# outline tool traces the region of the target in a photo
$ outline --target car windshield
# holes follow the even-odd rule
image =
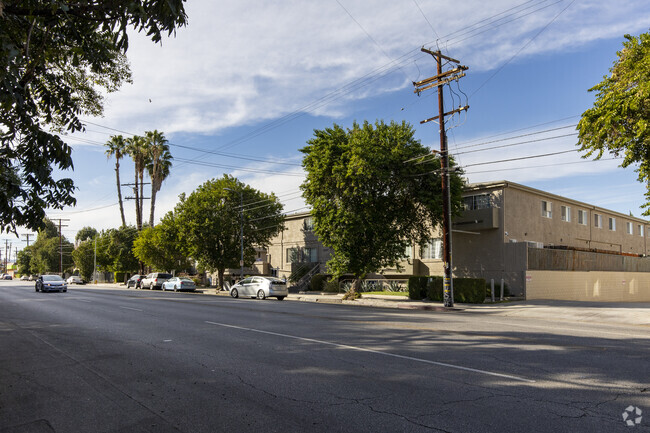
[[[61,277],[57,275],[43,275],[42,277],[43,281],[63,281]]]
[[[157,276],[157,278],[161,278],[166,279],[172,278],[172,276],[171,274],[159,273]]]
[[[276,284],[285,284],[285,281],[278,278],[267,278],[271,283]]]

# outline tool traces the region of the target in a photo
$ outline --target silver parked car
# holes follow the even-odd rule
[[[140,281],[140,287],[144,289],[147,288],[151,290],[156,289],[162,289],[162,284],[170,278],[172,278],[172,274],[158,272],[154,272],[149,274]]]
[[[82,278],[80,276],[72,275],[66,280],[67,284],[84,284],[84,282]]]
[[[47,292],[52,291],[56,291],[67,292],[67,285],[65,281],[58,275],[43,275],[36,278],[35,289],[36,292],[40,291]]]
[[[275,297],[279,300],[283,300],[288,294],[288,289],[285,281],[274,277],[253,276],[243,279],[230,288],[230,295],[234,298],[241,296],[262,299],[269,297]]]
[[[162,291],[168,290],[179,291],[195,291],[196,287],[195,283],[190,278],[184,277],[174,277],[169,279],[162,284]]]

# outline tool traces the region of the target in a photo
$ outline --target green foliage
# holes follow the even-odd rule
[[[317,274],[312,277],[310,284],[310,291],[320,292],[325,290],[325,286],[327,282],[331,279],[332,275],[322,274]],[[338,284],[337,287],[338,290]]]
[[[82,278],[87,281],[91,281],[94,268],[94,240],[87,240],[79,243],[76,249],[71,253],[74,261],[75,267],[79,269],[79,272]]]
[[[33,253],[33,246],[29,246],[18,252],[17,261],[17,272],[22,275],[30,275],[35,273],[31,268],[30,264]]]
[[[486,296],[485,288],[486,284],[485,280],[481,278],[453,278],[453,284],[454,302],[480,304],[484,303]],[[440,302],[444,301],[443,287],[444,277],[430,277],[427,289],[427,296],[431,301]]]
[[[610,69],[611,75],[603,77],[603,81],[589,90],[597,92],[594,106],[583,113],[578,125],[580,150],[584,152],[584,158],[593,156],[597,159],[601,158],[606,151],[616,156],[623,155],[622,168],[637,163],[638,180],[647,185],[646,199],[644,215],[650,215],[650,41],[650,34],[644,33],[637,37],[626,35],[622,50],[617,53],[618,58]]]
[[[133,226],[123,226],[117,229],[110,229],[102,231],[98,237],[97,242],[97,270],[114,272],[118,271],[129,272],[133,272],[139,270],[139,265],[138,261],[133,254],[133,244],[138,234],[137,229]]]
[[[175,270],[183,270],[189,268],[191,264],[180,240],[180,228],[177,224],[175,215],[169,211],[156,227],[148,227],[139,232],[138,236],[134,243],[133,249],[133,253],[135,257],[153,269],[170,271]]]
[[[242,183],[232,176],[226,175],[222,178],[210,180],[200,186],[188,196],[180,195],[180,201],[174,212],[178,226],[183,228],[178,233],[184,249],[198,262],[199,266],[212,272],[217,271],[219,278],[219,287],[223,286],[223,274],[226,268],[238,268],[241,254],[240,239],[241,224],[243,220],[244,266],[251,266],[256,258],[256,247],[266,247],[272,238],[283,229],[284,217],[282,213],[282,205],[274,194],[268,195]],[[241,202],[245,205],[242,211]]]
[[[29,266],[30,272],[35,274],[58,273],[61,271],[61,263],[65,272],[72,269],[73,262],[71,255],[74,247],[65,237],[59,238],[57,227],[50,219],[43,220],[43,228],[38,231],[36,242],[30,246],[31,250],[31,254]]]
[[[131,75],[125,54],[128,47],[128,28],[143,31],[156,43],[165,33],[170,34],[187,21],[182,0],[140,0],[80,2],[35,0],[0,2],[2,21],[0,34],[0,231],[15,231],[20,225],[33,229],[41,227],[47,207],[58,209],[75,204],[73,180],[69,178],[54,179],[55,172],[73,169],[72,150],[57,133],[82,131],[81,115],[96,116],[102,114],[104,94],[117,91],[123,82],[130,82]]]
[[[366,122],[362,125],[354,124],[348,131],[337,125],[324,130],[316,130],[308,145],[300,150],[304,153],[303,166],[308,176],[301,187],[306,201],[311,206],[315,223],[314,230],[323,244],[334,251],[328,264],[328,270],[336,276],[351,272],[358,280],[370,272],[377,272],[386,267],[398,267],[406,246],[415,240],[421,243],[432,237],[432,229],[442,221],[441,177],[435,173],[440,169],[440,161],[415,139],[413,127],[405,123],[386,123],[378,121],[375,125]],[[453,170],[451,178],[452,206],[454,214],[460,211],[462,184],[459,172]],[[407,161],[426,155],[417,163]]]
[[[97,235],[98,235],[98,231],[90,226],[87,226],[82,228],[82,229],[78,231],[75,237],[75,242],[79,243],[80,242],[90,240],[94,240]]]
[[[114,282],[118,283],[122,282],[126,282],[128,273],[122,272],[114,272]]]
[[[427,282],[430,277],[420,276],[411,276],[408,280],[408,286],[409,298],[413,300],[420,300],[427,297]]]

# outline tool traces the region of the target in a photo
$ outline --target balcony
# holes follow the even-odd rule
[[[453,219],[452,228],[458,230],[462,230],[475,231],[495,229],[499,228],[499,208],[486,208],[484,209],[465,210],[460,216]]]

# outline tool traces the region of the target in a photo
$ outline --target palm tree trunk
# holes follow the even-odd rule
[[[140,213],[139,224],[140,230],[142,229],[144,206],[143,208],[144,202],[144,191],[143,187],[144,175],[144,164],[141,164],[142,166],[140,170],[139,177],[140,175],[140,186],[139,184],[140,190],[139,198],[140,200]]]
[[[150,219],[150,226],[153,227],[154,225],[154,217],[155,203],[157,191],[154,187],[153,184],[153,180],[152,182],[151,200]]]
[[[120,168],[119,159],[116,159],[116,169],[115,167],[116,174],[117,190],[118,194],[118,198],[120,210],[121,218],[122,222],[122,226],[126,226],[125,216],[124,212],[123,201],[121,193],[120,173],[119,168]]]

